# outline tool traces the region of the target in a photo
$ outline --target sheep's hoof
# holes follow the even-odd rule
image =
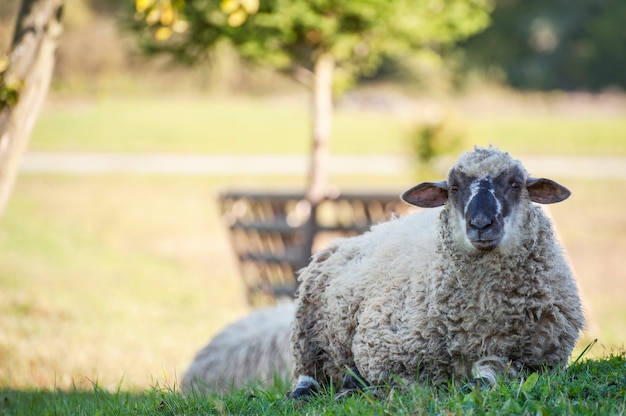
[[[320,385],[312,377],[300,375],[298,381],[296,385],[292,391],[286,393],[286,396],[291,399],[301,399],[306,400],[310,396],[316,394],[320,389]]]
[[[335,399],[340,400],[349,397],[356,391],[363,391],[364,388],[369,387],[369,383],[366,382],[361,376],[357,368],[352,366],[344,376],[342,384],[342,388],[334,397]]]
[[[461,392],[464,394],[470,393],[472,391],[477,387],[483,391],[492,389],[495,385],[489,378],[485,377],[479,377],[472,380],[466,384],[461,387]]]

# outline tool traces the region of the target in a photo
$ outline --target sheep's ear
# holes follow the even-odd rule
[[[445,204],[448,198],[448,187],[445,181],[439,182],[428,182],[422,183],[404,192],[401,197],[403,201],[416,206],[427,208],[437,207]]]
[[[568,198],[572,194],[569,190],[563,186],[551,180],[543,178],[527,178],[526,187],[531,200],[534,202],[544,204],[548,204],[560,202]]]

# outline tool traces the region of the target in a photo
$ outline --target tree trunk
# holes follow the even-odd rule
[[[333,106],[332,101],[332,89],[334,65],[334,59],[332,55],[328,54],[321,54],[315,63],[313,78],[313,100],[312,141],[312,145],[307,192],[307,199],[313,204],[319,203],[323,198],[327,190],[327,184],[329,151],[328,146],[331,130],[331,126]]]
[[[3,212],[16,179],[21,159],[26,149],[31,133],[47,92],[54,66],[57,41],[62,29],[60,18],[64,0],[22,0],[17,18],[8,67],[4,73],[0,73],[0,90],[15,90],[17,100],[13,103],[0,101],[0,217]]]
[[[316,218],[317,206],[324,198],[327,192],[329,149],[328,145],[331,133],[333,105],[332,100],[332,92],[334,65],[334,57],[328,53],[322,53],[317,59],[314,66],[313,77],[312,145],[308,182],[306,192],[306,198],[310,205],[310,217],[307,223],[306,238],[304,249],[306,253],[311,254],[316,230]]]

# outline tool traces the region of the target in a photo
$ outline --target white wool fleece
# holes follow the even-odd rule
[[[577,289],[569,267],[555,238],[549,220],[540,208],[525,195],[516,209],[512,220],[507,226],[507,236],[500,247],[486,253],[470,248],[454,209],[449,204],[378,225],[366,234],[337,241],[314,256],[309,266],[301,271],[296,313],[291,338],[294,357],[294,376],[309,375],[324,384],[330,382],[340,385],[347,368],[356,368],[364,379],[371,383],[387,382],[394,376],[406,381],[442,383],[472,376],[472,367],[482,368],[488,363],[510,363],[512,370],[553,368],[565,365],[584,323]]]

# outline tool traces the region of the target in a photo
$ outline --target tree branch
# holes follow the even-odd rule
[[[22,0],[18,14],[11,50],[9,67],[0,75],[0,91],[13,91],[16,102],[6,101],[0,102],[0,216],[4,210],[19,170],[19,164],[26,149],[33,128],[48,89],[54,66],[57,40],[62,30],[61,16],[64,0]]]

